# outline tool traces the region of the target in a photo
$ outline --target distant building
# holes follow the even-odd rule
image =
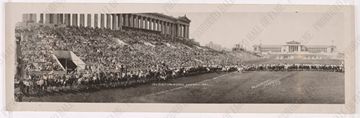
[[[299,42],[293,41],[289,41],[291,42],[286,42],[286,44],[282,45],[254,45],[254,51],[258,53],[300,53],[304,52],[313,53],[334,53],[336,48],[336,46],[330,45],[304,45]]]
[[[205,46],[215,50],[220,51],[227,50],[227,49],[218,44],[216,44],[211,41],[209,43],[205,45]]]
[[[254,50],[255,53],[268,56],[270,55],[280,59],[298,58],[311,59],[316,59],[329,58],[333,57],[338,54],[336,51],[336,46],[332,45],[304,45],[299,42],[295,41],[288,41],[290,42],[286,42],[286,44],[282,45],[255,45],[253,46]]]
[[[235,47],[231,50],[236,51],[245,51],[245,49],[243,45],[241,44],[235,44]]]

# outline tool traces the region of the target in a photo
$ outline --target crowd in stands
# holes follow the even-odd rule
[[[220,66],[225,66],[238,63],[240,60],[230,59],[235,57],[222,52],[218,52],[195,44],[184,43],[184,39],[164,35],[157,33],[140,30],[125,29],[124,31],[119,31],[107,29],[82,27],[59,27],[40,25],[38,26],[24,27],[16,29],[17,38],[20,51],[19,57],[22,62],[20,65],[25,69],[25,75],[21,75],[20,80],[27,78],[26,81],[21,81],[21,83],[33,83],[33,85],[45,83],[43,78],[64,78],[62,75],[50,74],[46,74],[55,71],[65,71],[65,70],[55,56],[53,51],[71,51],[81,59],[87,65],[87,69],[81,71],[81,73],[122,72],[124,68],[128,74],[148,72],[158,72],[163,73],[181,68],[196,68],[201,70],[200,67],[217,65]],[[35,75],[30,73],[38,71],[46,71],[45,74]],[[34,82],[25,82],[30,80]],[[59,81],[59,79],[54,80]]]

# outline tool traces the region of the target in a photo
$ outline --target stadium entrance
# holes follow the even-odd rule
[[[74,71],[76,69],[77,65],[73,63],[73,61],[71,59],[67,58],[58,58],[58,59],[61,64],[66,70],[67,72],[72,71]]]
[[[54,53],[56,57],[60,64],[64,67],[67,72],[70,72],[76,70],[81,70],[85,68],[85,63],[77,56],[71,51],[55,51]]]

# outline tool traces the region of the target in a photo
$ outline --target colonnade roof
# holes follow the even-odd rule
[[[168,22],[179,23],[185,25],[190,25],[188,24],[192,21],[190,19],[186,17],[186,15],[178,17],[177,18],[172,16],[167,15],[160,13],[133,13],[141,16],[146,16],[151,18],[162,19]]]

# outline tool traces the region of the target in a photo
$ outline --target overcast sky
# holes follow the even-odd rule
[[[323,20],[325,16],[324,13],[310,13],[290,12],[271,15],[272,18],[269,17],[269,13],[263,12],[249,13],[224,13],[215,18],[211,17],[211,13],[186,13],[186,15],[191,20],[190,29],[190,38],[193,38],[202,45],[209,43],[210,41],[228,48],[232,48],[237,43],[243,43],[247,48],[251,49],[254,44],[276,44],[280,45],[292,40],[304,42],[310,45],[323,45],[321,44],[329,45],[333,44],[339,48],[340,50],[344,48],[342,40],[344,36],[344,21],[343,14],[337,14],[328,19]],[[185,15],[185,13],[171,13],[168,15],[179,16]],[[209,20],[212,23],[204,23]],[[322,23],[320,27],[319,22]],[[267,21],[265,25],[265,21]]]

